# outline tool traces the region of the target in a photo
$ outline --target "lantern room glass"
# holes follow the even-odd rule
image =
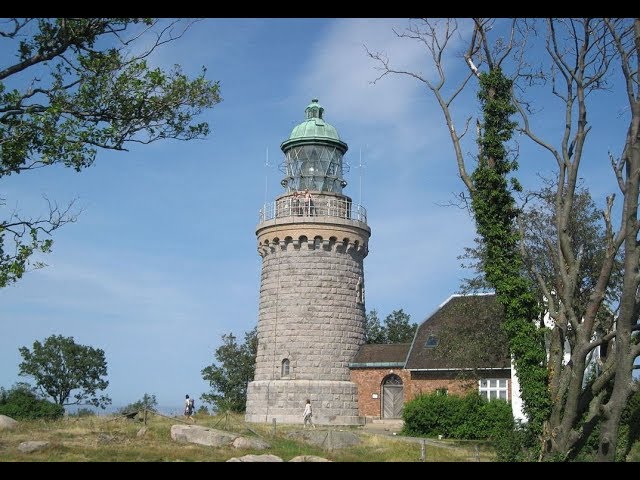
[[[343,154],[339,148],[331,145],[313,144],[293,146],[286,151],[286,159],[282,169],[286,176],[282,182],[287,192],[308,190],[313,191],[331,192],[341,194],[346,184],[343,177],[344,170],[343,163]]]

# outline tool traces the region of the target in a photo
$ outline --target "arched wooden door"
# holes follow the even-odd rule
[[[403,383],[401,378],[398,375],[392,374],[384,378],[382,386],[382,418],[392,419],[393,418],[401,418],[403,405]]]

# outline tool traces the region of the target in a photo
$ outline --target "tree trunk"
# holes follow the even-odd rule
[[[613,461],[615,457],[621,414],[632,391],[633,366],[635,359],[633,354],[632,331],[638,320],[637,292],[640,283],[637,274],[640,256],[637,240],[638,224],[638,196],[640,192],[640,101],[631,105],[632,117],[627,138],[625,196],[623,214],[623,221],[626,228],[624,244],[624,267],[623,290],[620,305],[620,313],[616,323],[616,333],[614,345],[616,361],[614,382],[611,395],[604,409],[604,419],[602,423],[597,457],[597,461]],[[640,44],[640,22],[636,20],[636,42]]]

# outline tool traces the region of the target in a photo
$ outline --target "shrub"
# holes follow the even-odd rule
[[[439,435],[450,436],[453,426],[451,412],[455,409],[455,405],[459,400],[457,397],[438,394],[424,394],[418,396],[405,404],[403,412],[404,427],[403,430],[406,434],[418,436],[436,437]]]
[[[64,407],[44,399],[40,398],[30,385],[23,383],[18,383],[8,391],[0,386],[0,414],[5,415],[17,420],[34,419],[56,419],[61,418],[64,414]]]
[[[482,408],[486,402],[478,393],[471,393],[461,398],[459,402],[452,414],[455,427],[450,435],[453,438],[474,440],[487,438],[488,432],[486,426],[491,423],[490,419],[483,418],[483,412]]]
[[[618,442],[616,454],[616,460],[621,461],[627,458],[632,449],[632,447],[640,441],[640,391],[633,394],[629,399],[625,408],[622,413],[620,424],[620,430],[618,436]]]
[[[404,426],[404,432],[411,435],[433,437],[440,435],[451,438],[475,440],[500,438],[513,429],[513,419],[511,407],[506,401],[496,400],[488,402],[477,393],[473,392],[463,397],[437,394],[425,394],[417,397],[405,405],[403,414]]]
[[[511,404],[503,400],[493,400],[488,402],[484,402],[480,407],[480,420],[483,424],[481,428],[488,433],[488,438],[492,440],[498,439],[514,429],[514,422]]]
[[[492,438],[498,461],[505,462],[534,462],[538,460],[538,456],[540,449],[539,441],[536,433],[526,423],[514,422],[512,429],[504,431],[502,435]]]
[[[640,441],[636,441],[633,445],[628,454],[626,457],[626,462],[640,462]]]
[[[619,425],[615,458],[616,461],[624,461],[629,458],[629,455],[633,447],[640,439],[640,392],[635,392],[629,399],[622,413]],[[580,445],[575,450],[570,458],[576,461],[594,461],[598,452],[600,431],[600,425],[598,422],[594,427],[589,437]]]
[[[499,461],[513,462],[518,461],[536,461],[540,448],[539,441],[526,425],[516,425],[510,431],[504,424],[504,429],[500,428],[494,435],[494,443]],[[619,427],[615,461],[640,461],[640,393],[636,392],[629,400],[622,414]],[[578,462],[590,462],[595,460],[597,454],[600,429],[600,425],[596,424],[588,437],[570,453],[569,459]],[[492,402],[486,406],[491,406]]]

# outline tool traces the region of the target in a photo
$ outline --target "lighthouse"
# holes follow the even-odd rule
[[[371,232],[364,207],[354,203],[343,191],[348,184],[343,177],[349,166],[342,160],[349,146],[341,140],[335,127],[324,120],[324,109],[316,98],[304,110],[304,120],[293,128],[288,139],[280,145],[285,159],[280,166],[282,193],[261,209],[256,232],[258,252],[262,259],[257,335],[258,341],[254,380],[248,384],[245,421],[259,423],[301,423],[306,400],[312,401],[315,423],[330,425],[354,425],[362,423],[358,413],[356,385],[350,381],[349,364],[365,340],[365,298],[364,259],[368,253],[368,244]]]

